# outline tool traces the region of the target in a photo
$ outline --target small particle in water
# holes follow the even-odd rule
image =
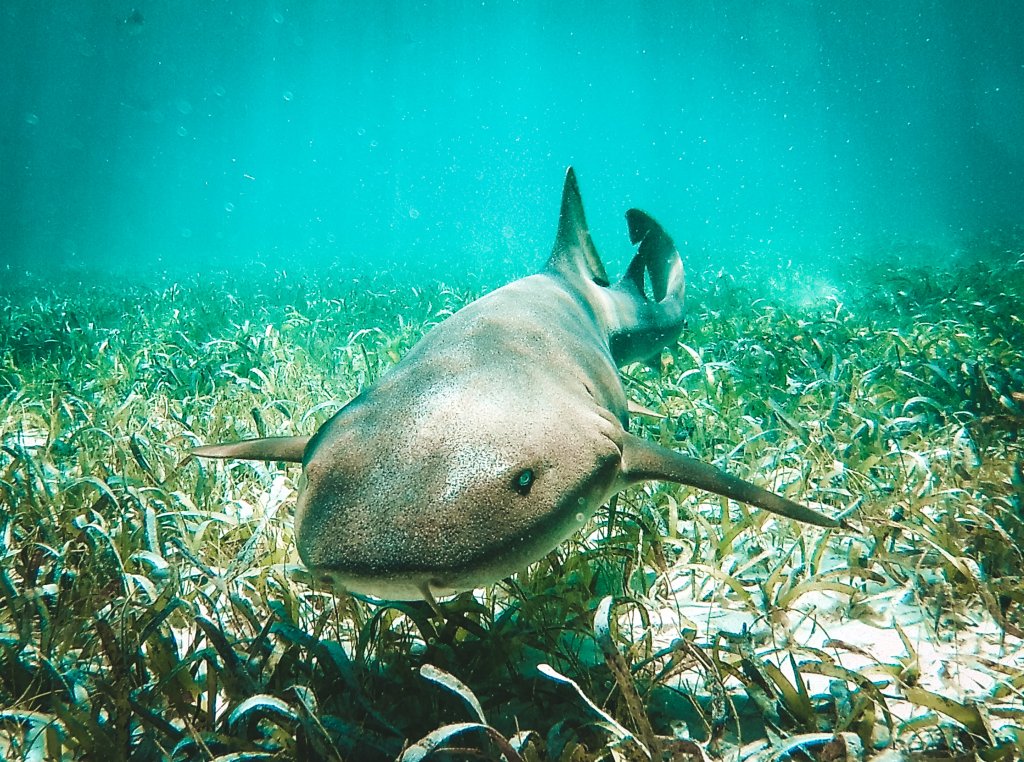
[[[216,96],[223,97],[226,93],[226,89],[222,86],[219,85],[215,87],[213,91]]]
[[[33,113],[26,113],[24,117],[24,121],[28,124],[33,126],[39,124],[39,118],[37,114]]]
[[[230,213],[234,211],[235,207],[235,205],[231,202],[227,202],[224,207],[226,212]]]
[[[135,32],[141,29],[145,22],[143,14],[136,8],[132,8],[128,16],[123,19],[123,23],[130,29]]]
[[[273,19],[275,23],[280,24],[284,24],[284,15],[279,12],[275,12],[273,15]]]
[[[293,99],[293,95],[292,91],[287,90],[282,93],[282,98],[286,101],[290,101]]]
[[[411,207],[408,212],[409,217],[412,219],[417,219],[420,217],[420,213],[418,209]]]
[[[180,125],[177,129],[177,134],[181,137],[185,137],[188,135],[188,131],[186,127]]]

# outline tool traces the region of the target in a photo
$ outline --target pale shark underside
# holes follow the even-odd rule
[[[430,598],[495,582],[537,560],[586,524],[597,508],[626,486],[649,480],[665,480],[689,485],[824,528],[839,526],[835,520],[714,467],[628,433],[628,403],[617,366],[650,357],[674,341],[683,326],[684,275],[681,259],[670,237],[653,218],[636,209],[627,211],[629,234],[638,251],[621,280],[612,285],[588,232],[575,174],[567,170],[555,247],[543,272],[513,282],[473,302],[432,329],[378,384],[361,392],[313,435],[252,440],[195,448],[197,456],[302,462],[303,468],[295,516],[295,533],[300,557],[313,573],[348,590],[388,599]]]

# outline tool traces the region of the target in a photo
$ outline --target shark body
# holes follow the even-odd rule
[[[431,598],[493,583],[537,560],[586,524],[598,507],[623,488],[647,480],[666,480],[687,484],[818,526],[839,526],[835,520],[706,464],[628,433],[629,406],[617,366],[649,357],[676,338],[683,325],[684,274],[681,259],[670,237],[652,217],[634,208],[626,213],[630,237],[639,249],[619,283],[611,284],[588,231],[575,174],[570,167],[566,175],[556,242],[545,271],[513,282],[478,299],[433,328],[380,382],[360,393],[310,437],[281,437],[199,447],[192,453],[204,457],[294,461],[303,465],[295,516],[295,533],[300,557],[315,575],[350,591],[393,600]]]

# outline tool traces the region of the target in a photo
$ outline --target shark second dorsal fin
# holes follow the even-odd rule
[[[278,461],[302,463],[306,446],[311,437],[307,436],[291,436],[244,440],[235,442],[203,446],[191,449],[191,454],[198,457],[225,459],[229,458],[268,461]]]
[[[586,278],[601,286],[610,286],[610,280],[592,241],[586,221],[579,189],[574,170],[569,166],[566,175],[563,190],[559,221],[554,247],[546,268],[570,279]]]

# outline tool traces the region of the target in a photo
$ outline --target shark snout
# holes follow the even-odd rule
[[[556,443],[549,438],[563,435],[560,427],[533,425],[493,437],[464,435],[444,441],[420,441],[420,457],[390,458],[382,447],[363,449],[376,455],[354,456],[347,448],[331,447],[309,454],[301,477],[295,517],[295,533],[299,556],[314,575],[354,592],[390,597],[419,597],[424,586],[437,593],[496,581],[521,569],[583,526],[615,487],[621,454],[609,437],[580,431]]]

